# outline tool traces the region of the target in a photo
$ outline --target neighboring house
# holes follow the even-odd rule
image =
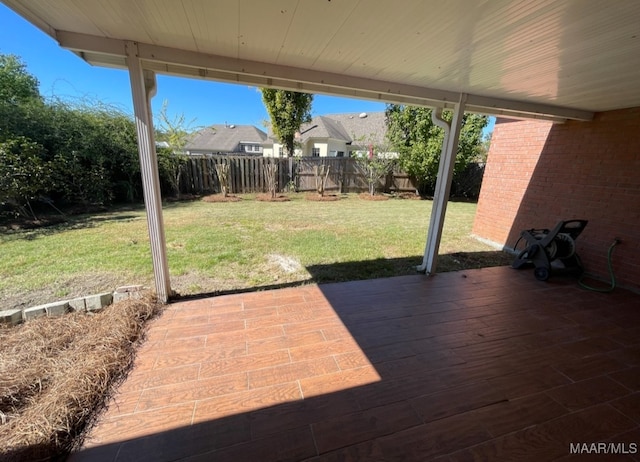
[[[385,146],[386,127],[384,111],[371,113],[337,114],[314,117],[311,122],[302,125],[299,132],[296,136],[296,146],[295,155],[305,157],[348,157],[353,153],[365,153],[370,151],[374,146],[379,150]],[[282,157],[284,153],[283,145],[272,135],[263,144],[263,156],[268,157]],[[394,157],[398,154],[384,151],[376,153]]]
[[[185,146],[185,150],[188,155],[201,154],[214,154],[257,155],[262,156],[263,152],[263,148],[262,143],[267,140],[267,134],[254,126],[248,125],[219,124],[211,126],[199,131],[192,136]]]

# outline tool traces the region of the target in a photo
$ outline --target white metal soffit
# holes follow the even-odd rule
[[[640,1],[634,0],[451,0],[435,2],[422,0],[94,0],[0,0],[90,64],[125,68],[127,47],[143,60],[143,67],[160,73],[390,102],[451,108],[462,92],[467,95],[466,111],[557,120],[590,120],[595,112],[640,106]]]

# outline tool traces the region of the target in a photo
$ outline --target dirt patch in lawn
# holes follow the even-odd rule
[[[303,269],[302,265],[300,263],[297,259],[293,257],[276,254],[270,254],[268,258],[269,263],[275,266],[285,273],[294,273]]]
[[[60,460],[81,444],[83,435],[91,426],[118,384],[124,379],[134,360],[136,348],[144,336],[148,320],[160,313],[161,307],[149,294],[144,299],[123,301],[112,305],[97,314],[71,313],[55,318],[38,318],[17,326],[0,328],[0,443],[0,460],[24,461],[45,460]]]

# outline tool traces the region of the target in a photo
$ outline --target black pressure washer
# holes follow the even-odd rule
[[[561,221],[552,229],[531,229],[523,231],[514,248],[515,249],[522,238],[526,241],[528,247],[519,252],[511,267],[517,269],[534,266],[534,277],[542,282],[548,280],[552,273],[563,274],[580,275],[585,271],[580,259],[576,252],[576,246],[575,242],[586,226],[589,221],[576,219],[565,221]]]

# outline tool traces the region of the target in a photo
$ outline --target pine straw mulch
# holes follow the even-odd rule
[[[341,195],[332,194],[328,194],[322,195],[322,196],[316,193],[312,193],[305,195],[305,199],[311,201],[328,202],[333,201],[337,201],[341,199]]]
[[[150,294],[141,299],[125,300],[109,306],[97,314],[71,313],[55,318],[41,317],[14,327],[0,328],[0,460],[25,461],[62,460],[81,444],[84,431],[89,429],[115,389],[124,379],[134,360],[136,348],[146,333],[146,322],[161,312],[161,307]]]
[[[385,201],[389,199],[389,197],[385,195],[380,194],[372,195],[368,193],[361,193],[357,196],[362,200],[375,201]]]
[[[239,197],[234,195],[229,194],[225,196],[221,194],[211,194],[213,195],[204,196],[202,199],[203,201],[212,203],[227,202],[238,202],[243,199]]]
[[[416,200],[420,200],[424,199],[424,198],[414,192],[405,192],[407,191],[403,192],[397,193],[395,197],[398,199]]]
[[[285,195],[279,194],[274,197],[273,197],[269,194],[259,194],[256,196],[256,200],[264,202],[286,202],[291,200],[290,197],[289,197]]]

